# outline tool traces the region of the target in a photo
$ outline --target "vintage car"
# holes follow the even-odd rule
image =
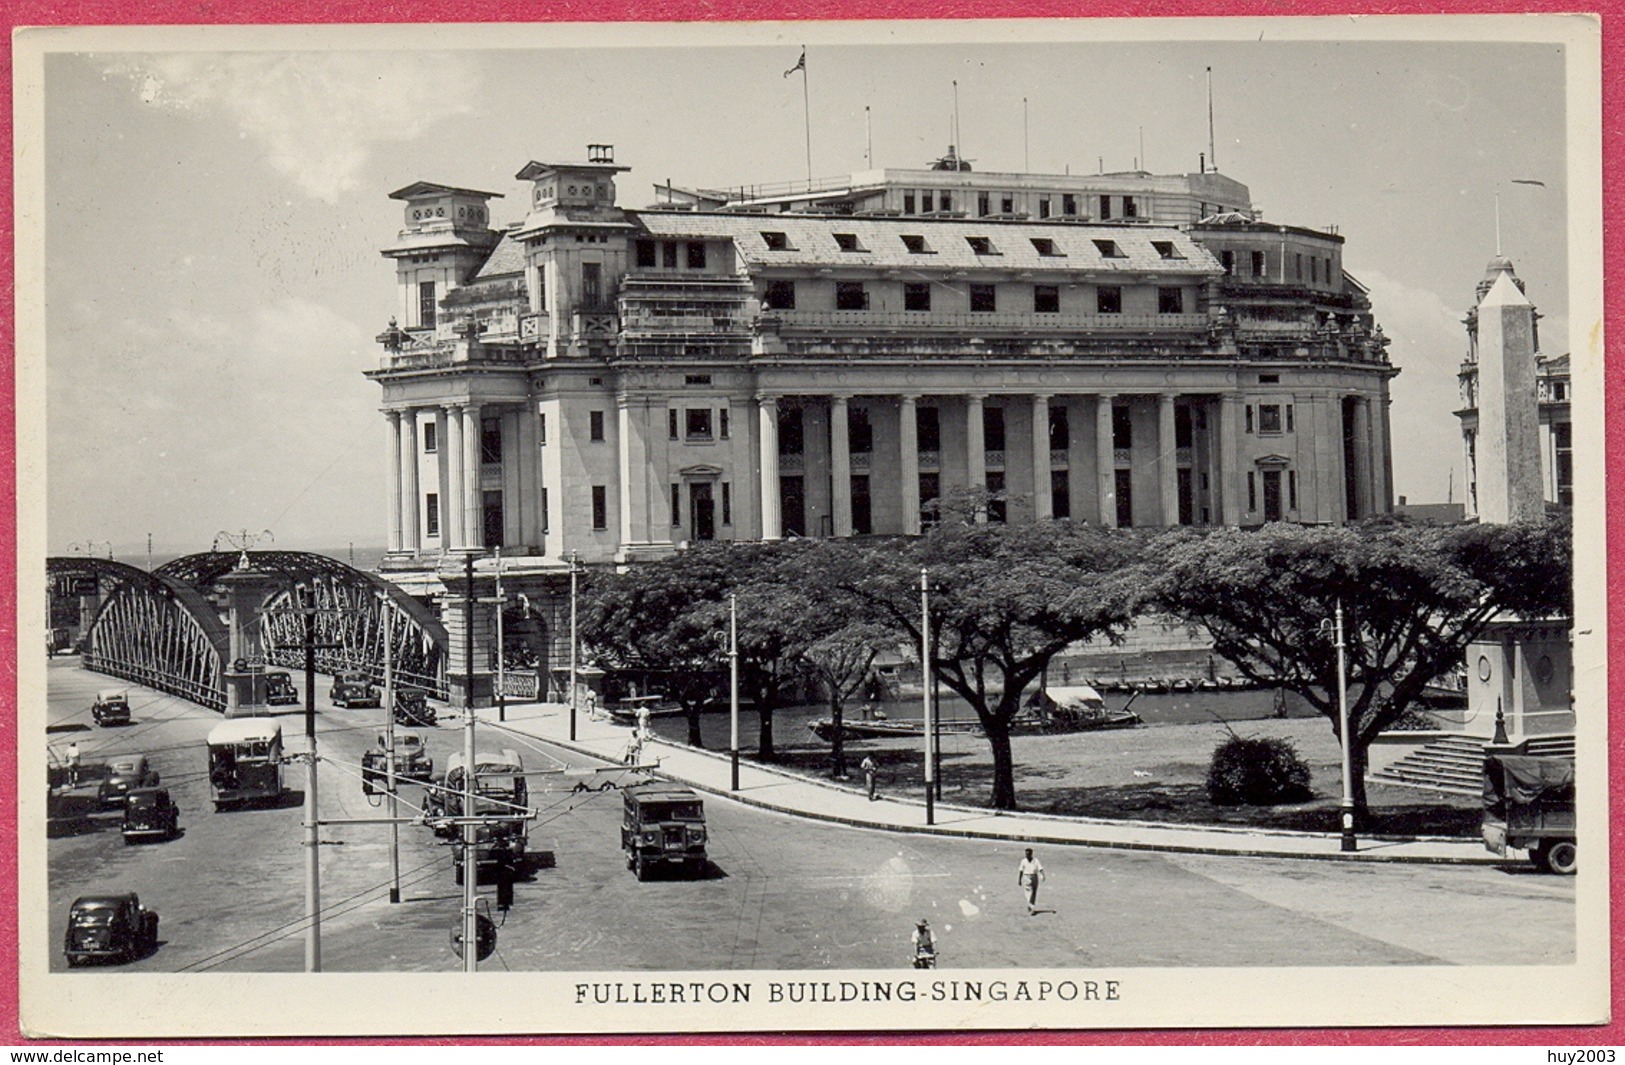
[[[347,671],[335,675],[330,694],[331,701],[334,706],[348,709],[357,707],[370,708],[380,707],[381,703],[378,690],[367,673],[359,671]]]
[[[407,780],[426,784],[432,780],[434,765],[421,736],[408,730],[396,730],[394,736],[395,772],[398,780]],[[389,736],[381,732],[377,737],[377,747],[362,754],[363,792],[369,795],[387,790]]]
[[[91,715],[96,724],[101,726],[130,724],[131,716],[126,692],[119,688],[99,691],[91,709]]]
[[[142,839],[157,838],[167,840],[179,834],[178,808],[172,800],[168,788],[142,787],[131,789],[125,797],[122,834],[126,844]]]
[[[98,788],[99,799],[104,806],[114,806],[122,804],[127,793],[133,789],[155,787],[161,782],[158,772],[150,767],[145,755],[115,755],[107,760],[107,773]]]
[[[1507,753],[1489,753],[1484,760],[1483,814],[1481,832],[1487,850],[1504,856],[1508,847],[1524,850],[1535,867],[1560,875],[1573,875],[1577,868],[1575,797],[1575,763],[1572,757],[1522,755]]]
[[[438,722],[435,708],[427,703],[427,693],[421,688],[405,687],[397,690],[394,697],[393,711],[395,723],[410,726],[433,727]]]
[[[625,789],[621,843],[628,866],[641,882],[657,867],[676,867],[694,876],[702,875],[707,865],[705,817],[701,798],[691,789],[663,783],[648,783]]]
[[[272,671],[265,674],[266,699],[267,705],[299,705],[298,693],[289,673],[282,671]]]
[[[133,893],[83,896],[74,901],[70,908],[65,936],[64,949],[68,966],[76,966],[93,959],[107,959],[126,962],[150,953],[158,944],[159,914],[141,907],[137,894]]]

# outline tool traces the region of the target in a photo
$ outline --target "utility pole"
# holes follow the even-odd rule
[[[577,737],[577,695],[579,662],[578,657],[579,642],[578,633],[578,593],[579,551],[572,551],[570,561],[570,667],[568,699],[569,711],[569,739],[574,742]]]
[[[308,921],[305,948],[305,968],[307,972],[321,972],[321,923],[318,800],[318,772],[315,709],[315,627],[316,613],[315,592],[312,586],[305,589],[310,602],[301,602],[303,617],[305,691],[305,729],[307,744],[304,808],[304,842],[306,850],[306,906]]]
[[[496,669],[496,697],[499,722],[505,722],[505,648],[503,615],[505,606],[505,598],[502,585],[502,561],[501,546],[495,547],[496,576],[495,590],[496,610],[496,642],[497,646]]]
[[[729,658],[730,680],[730,740],[731,790],[737,792],[739,788],[739,674],[737,628],[737,606],[736,595],[729,592]]]
[[[152,535],[149,531],[146,535],[147,568],[150,573],[153,569],[152,550]]]
[[[923,567],[920,572],[920,584],[922,619],[921,642],[922,685],[924,736],[924,775],[927,825],[934,825],[934,781],[933,746],[934,718],[933,714],[930,619],[928,571]]]
[[[384,693],[387,788],[391,835],[390,859],[391,879],[390,902],[397,905],[401,900],[400,877],[400,846],[395,733],[395,698],[393,656],[393,607],[386,593],[378,595],[382,604],[384,652]]]
[[[469,550],[465,555],[465,603],[466,611],[464,641],[466,675],[464,745],[464,769],[461,813],[464,819],[461,836],[463,876],[463,959],[465,973],[475,973],[478,968],[476,894],[478,874],[477,851],[477,827],[474,821],[474,781],[476,769],[473,627],[475,618],[474,561],[478,550]]]

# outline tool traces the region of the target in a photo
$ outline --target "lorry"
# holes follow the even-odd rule
[[[1522,849],[1536,867],[1557,875],[1574,875],[1577,867],[1576,827],[1574,782],[1575,766],[1573,757],[1492,752],[1485,755],[1484,772],[1482,835],[1487,850],[1504,856],[1509,848]]]

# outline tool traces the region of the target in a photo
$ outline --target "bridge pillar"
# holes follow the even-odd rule
[[[228,607],[228,656],[223,669],[226,693],[225,717],[266,715],[265,690],[265,658],[262,638],[261,615],[265,599],[276,583],[270,575],[251,570],[239,569],[224,575],[219,582],[226,595]]]
[[[449,703],[455,707],[484,707],[493,705],[494,681],[492,659],[495,648],[495,578],[491,573],[477,573],[473,580],[473,602],[471,614],[468,600],[469,581],[461,568],[441,570],[439,575],[447,591],[441,602],[441,620],[447,631],[447,641],[444,653]],[[467,655],[469,633],[472,637],[472,670]]]

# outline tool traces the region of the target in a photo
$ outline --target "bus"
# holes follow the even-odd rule
[[[278,799],[283,793],[282,768],[282,729],[280,721],[262,716],[223,720],[207,736],[209,779],[216,812],[228,806]]]

